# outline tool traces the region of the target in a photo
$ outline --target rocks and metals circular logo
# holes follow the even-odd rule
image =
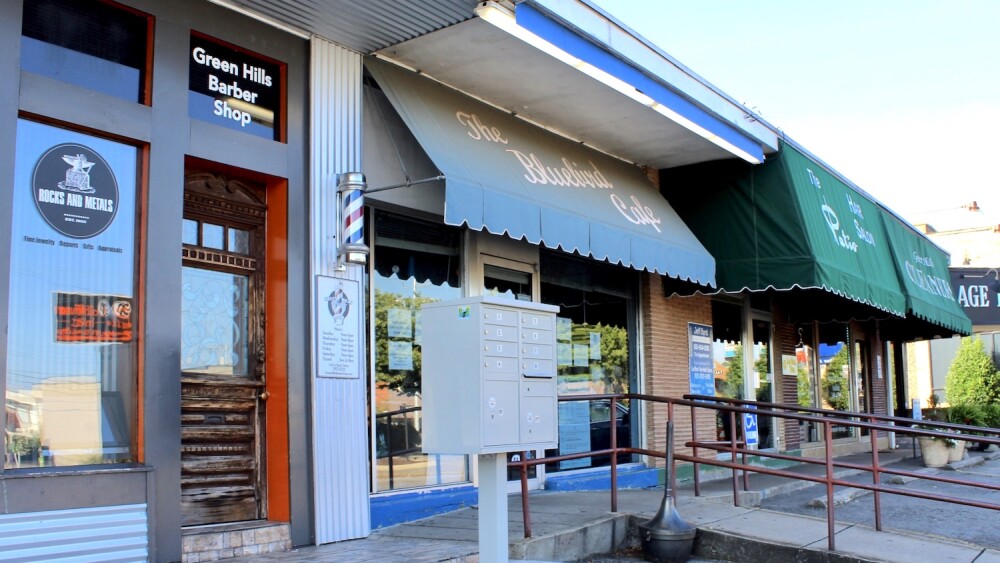
[[[91,238],[103,232],[112,222],[117,212],[119,197],[117,181],[108,163],[95,151],[83,145],[72,143],[67,143],[52,147],[38,160],[33,171],[31,185],[33,200],[42,218],[54,229],[65,236],[77,239]]]

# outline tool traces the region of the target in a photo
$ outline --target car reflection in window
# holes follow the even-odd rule
[[[610,449],[611,445],[610,421],[611,401],[606,399],[590,401],[590,428],[591,450],[596,451]],[[619,402],[615,404],[616,410],[616,434],[618,447],[631,447],[631,432],[629,407]],[[601,466],[610,465],[610,455],[593,457],[593,466]],[[631,457],[624,455],[618,455],[618,463],[624,463],[629,461]]]

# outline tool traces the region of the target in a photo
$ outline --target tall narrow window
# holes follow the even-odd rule
[[[374,316],[375,354],[374,387],[375,406],[372,423],[374,427],[375,489],[381,491],[430,486],[469,481],[467,457],[462,455],[426,455],[421,452],[422,436],[421,391],[421,339],[420,306],[425,303],[462,297],[459,251],[460,230],[375,211],[374,216],[375,233],[372,282],[375,302]]]
[[[715,395],[722,398],[745,399],[745,385],[742,337],[742,305],[736,302],[713,300],[712,305],[714,343],[713,344],[713,363]],[[729,413],[720,411],[716,418],[716,436],[718,440],[730,441],[733,437],[735,419],[736,426],[735,431],[737,436],[741,436],[739,424],[739,416],[731,417]]]
[[[131,146],[21,119],[18,123],[14,182],[10,264],[10,281],[6,371],[5,468],[116,463],[134,460],[133,439],[136,408],[135,229],[137,149]]]
[[[130,101],[146,102],[147,44],[151,27],[151,17],[104,2],[80,2],[76,0],[34,0],[24,3],[21,46],[21,66],[23,70],[73,84]]]
[[[541,302],[561,307],[557,319],[557,360],[558,392],[560,396],[629,393],[635,378],[631,346],[635,341],[633,316],[635,275],[629,270],[570,257],[563,254],[543,251],[541,255]],[[566,401],[559,404],[559,450],[546,453],[551,455],[608,449],[611,444],[612,420],[618,447],[630,447],[638,429],[629,401],[612,402],[608,399],[585,401]],[[546,465],[547,472],[610,464],[610,456],[596,456]],[[627,456],[619,455],[618,463],[630,461]]]
[[[851,371],[850,348],[848,344],[848,328],[845,323],[820,324],[819,358],[820,362],[820,395],[822,408],[840,411],[847,411],[852,409]],[[834,425],[833,430],[833,439],[852,437],[855,432],[854,427]]]

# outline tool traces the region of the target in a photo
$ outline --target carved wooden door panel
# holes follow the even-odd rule
[[[250,520],[266,518],[265,492],[264,423],[266,394],[264,378],[264,230],[266,214],[262,187],[208,172],[191,172],[186,176],[185,194],[182,297],[181,393],[182,518],[185,526]]]

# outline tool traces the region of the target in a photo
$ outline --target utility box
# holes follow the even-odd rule
[[[487,454],[558,447],[558,416],[556,386],[556,306],[481,296],[422,305],[421,317],[422,351],[423,452],[433,454]]]

